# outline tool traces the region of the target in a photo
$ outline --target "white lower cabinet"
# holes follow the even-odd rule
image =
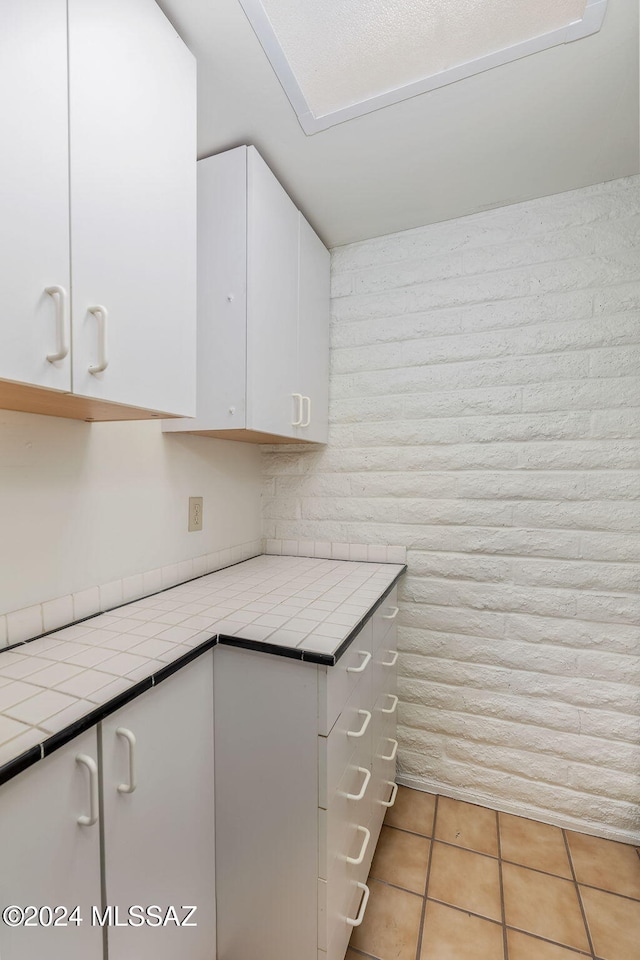
[[[359,633],[336,666],[325,667],[224,646],[217,647],[214,683],[216,772],[216,856],[219,956],[225,960],[343,960],[352,930],[363,920],[369,895],[366,880],[386,809],[395,801],[396,650],[394,590]]]
[[[10,905],[79,907],[80,924],[67,920],[68,925],[11,928],[0,920],[0,957],[4,960],[133,960],[215,960],[214,818],[213,807],[213,651],[209,651],[60,749],[0,787],[0,909]],[[194,905],[189,921],[197,926],[179,926]],[[140,923],[139,917],[150,918],[150,924],[134,925]]]
[[[49,927],[46,913],[31,917],[26,925],[13,928],[0,919],[0,958],[6,960],[101,960],[103,954],[102,931],[90,923],[92,905],[101,903],[99,822],[81,823],[80,818],[91,820],[96,816],[98,743],[96,728],[86,732],[0,787],[0,907],[64,907],[71,913],[77,905],[80,924],[57,912],[53,918],[59,925]],[[93,811],[90,799],[93,784]]]
[[[118,917],[126,919],[129,907],[159,907],[163,922],[157,923],[157,910],[149,924],[108,927],[108,960],[174,960],[179,956],[189,960],[215,960],[214,822],[213,807],[213,653],[209,651],[102,722],[102,777],[104,820],[104,874],[107,905],[118,908]],[[196,907],[188,921],[194,926],[181,926],[191,907]],[[176,917],[166,912],[168,907],[175,907]]]

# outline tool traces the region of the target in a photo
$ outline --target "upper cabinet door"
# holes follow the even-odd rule
[[[299,216],[295,206],[254,148],[248,149],[247,377],[247,425],[249,429],[285,436],[295,436],[291,425],[302,417],[298,402],[293,395],[300,390],[297,383],[298,244]]]
[[[299,271],[298,365],[298,375],[299,389],[305,397],[303,409],[302,425],[298,428],[298,436],[306,440],[326,443],[328,434],[329,333],[330,254],[304,217],[300,214]]]
[[[195,60],[153,0],[69,0],[71,239],[73,274],[73,393],[189,417],[195,413],[196,115]]]
[[[2,140],[0,155],[0,378],[68,391],[70,387],[70,356],[55,360],[69,342],[69,266],[66,0],[1,0],[0,7],[0,125]]]

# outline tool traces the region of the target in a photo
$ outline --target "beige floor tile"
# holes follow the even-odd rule
[[[618,896],[581,886],[581,893],[589,927],[597,956],[607,960],[637,960],[640,955],[640,906],[637,902]]]
[[[508,930],[507,934],[508,942],[509,960],[586,960],[590,955],[581,954],[574,951],[533,937],[518,931]]]
[[[431,841],[387,826],[383,826],[370,870],[371,877],[387,882],[424,896],[430,845]]]
[[[504,960],[503,933],[501,925],[443,905],[429,901],[427,905],[423,933],[420,960]]]
[[[609,891],[640,899],[640,858],[634,846],[567,831],[567,835],[572,859],[578,882],[597,887]]]
[[[369,883],[371,894],[362,926],[355,928],[350,945],[380,960],[415,960],[423,903],[422,898],[402,890],[397,889],[372,879]]]
[[[427,894],[430,898],[450,904],[491,919],[501,920],[499,869],[498,861],[485,856],[440,843],[434,842],[428,889]]]
[[[499,820],[501,851],[503,859],[572,880],[572,876],[562,832],[559,828],[523,818],[500,813]]]
[[[434,838],[481,853],[485,853],[494,856],[498,856],[497,827],[497,819],[494,811],[472,804],[443,797],[439,797]]]
[[[429,837],[432,837],[436,796],[399,785],[398,792],[394,806],[387,811],[385,821],[387,825],[397,827]]]
[[[549,876],[511,864],[503,864],[503,882],[506,924],[568,946],[581,950],[589,950],[587,935],[575,887],[572,882]]]

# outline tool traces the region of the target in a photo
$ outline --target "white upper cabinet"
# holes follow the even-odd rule
[[[0,162],[0,378],[66,391],[71,387],[70,356],[64,353],[69,341],[69,297],[70,293],[69,226],[66,0],[4,0],[0,5],[0,123],[2,134]]]
[[[194,59],[153,0],[69,0],[71,239],[73,278],[73,387],[76,394],[140,407],[188,415],[195,412],[195,322],[196,112]],[[90,372],[107,358],[109,367],[102,373]],[[106,354],[101,341],[106,324]]]
[[[253,147],[241,147],[198,162],[198,396],[196,420],[166,421],[164,429],[254,442],[327,441],[328,409],[329,253]]]
[[[0,6],[0,114],[4,147],[0,155],[1,277],[4,301],[0,312],[0,407],[90,419],[134,419],[156,414],[190,416],[195,412],[196,260],[196,71],[194,59],[153,0],[10,0]]]

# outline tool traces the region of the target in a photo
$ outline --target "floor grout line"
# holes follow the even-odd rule
[[[592,957],[595,960],[596,956],[595,950],[580,890],[576,875],[566,830],[562,828],[562,833],[570,868],[572,875],[576,893],[586,933],[588,942]]]
[[[427,903],[428,892],[434,845],[433,837],[430,842],[425,882],[423,901],[417,940],[416,953],[416,960],[420,960],[420,956],[422,951],[422,946]],[[438,810],[438,797],[436,794],[434,805],[434,810],[432,826],[432,834],[435,835],[436,825],[436,821]]]
[[[499,814],[496,810],[495,815],[498,856],[500,899],[502,922],[503,944],[504,960],[509,960],[509,953],[506,920],[504,893],[504,885],[502,865],[502,852],[500,828]]]
[[[445,846],[475,854],[493,860],[500,860],[504,863],[539,874],[570,883],[578,882],[581,887],[585,887],[635,902],[640,902],[640,898],[614,891],[605,887],[598,887],[593,884],[574,880],[573,876],[569,877],[537,868],[503,856],[499,857],[479,851],[473,848],[461,846],[435,837],[409,830],[405,828],[385,823],[385,827],[423,839],[427,839],[434,843],[438,843]]]

